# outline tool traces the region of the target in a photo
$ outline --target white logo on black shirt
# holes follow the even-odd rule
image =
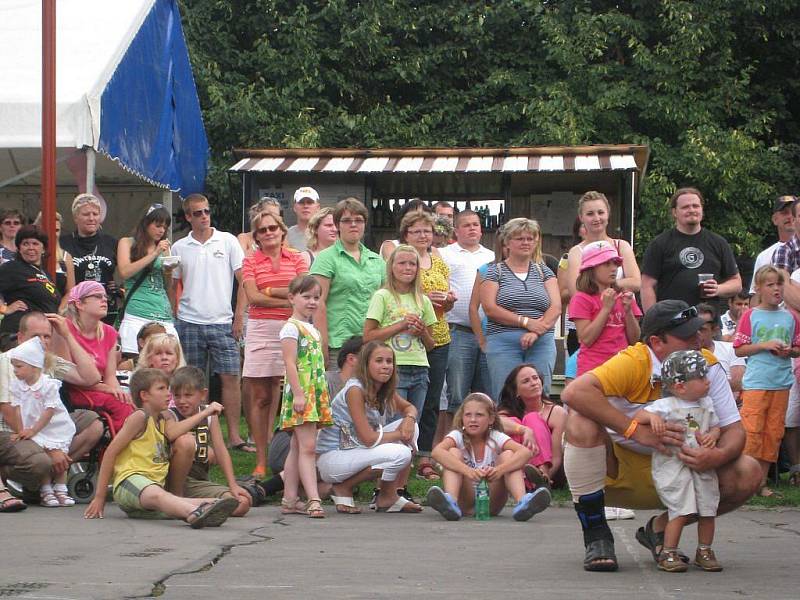
[[[698,268],[703,264],[704,258],[703,252],[699,248],[693,247],[689,247],[682,249],[679,255],[679,260],[684,267],[688,269],[694,269]]]

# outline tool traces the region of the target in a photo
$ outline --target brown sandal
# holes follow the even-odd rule
[[[304,515],[307,514],[306,505],[298,498],[291,500],[284,498],[281,501],[281,514],[285,515],[298,514]]]
[[[321,503],[321,499],[317,498],[310,498],[307,503],[305,507],[306,513],[309,518],[325,518],[326,515]]]
[[[702,548],[698,547],[696,553],[694,564],[707,572],[718,572],[723,570],[723,568],[716,558],[714,551],[710,548]]]

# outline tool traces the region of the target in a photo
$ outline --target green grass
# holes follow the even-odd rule
[[[783,474],[776,487],[773,480],[769,485],[781,495],[765,498],[756,496],[748,501],[747,506],[754,506],[768,508],[793,507],[800,507],[800,487],[793,487],[788,484],[788,474]],[[251,473],[255,466],[255,455],[238,451],[230,451],[237,478]],[[437,481],[432,482],[416,479],[412,473],[408,483],[408,488],[413,497],[423,501],[431,485],[441,484]],[[364,502],[370,501],[374,484],[369,482],[360,485],[355,494],[356,500]],[[557,489],[553,491],[553,501],[560,505],[571,506],[571,497],[567,489]],[[210,473],[212,480],[225,484],[224,478],[219,467],[213,466]],[[246,424],[243,419],[240,424],[240,430],[242,437],[246,440],[247,430]],[[223,421],[222,426],[226,436],[226,427]]]

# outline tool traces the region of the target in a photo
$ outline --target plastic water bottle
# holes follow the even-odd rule
[[[486,479],[482,478],[476,487],[475,492],[475,518],[479,521],[486,521],[490,519],[490,501],[489,488]]]

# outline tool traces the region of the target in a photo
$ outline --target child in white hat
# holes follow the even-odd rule
[[[46,450],[58,450],[67,453],[76,431],[74,424],[60,398],[59,393],[61,382],[42,373],[45,357],[45,351],[39,338],[35,337],[17,346],[8,353],[14,372],[10,387],[11,405],[17,407],[19,417],[15,426],[17,440],[31,440]],[[41,506],[48,507],[71,506],[76,502],[69,496],[66,485],[67,471],[53,477],[49,473],[40,485]]]

